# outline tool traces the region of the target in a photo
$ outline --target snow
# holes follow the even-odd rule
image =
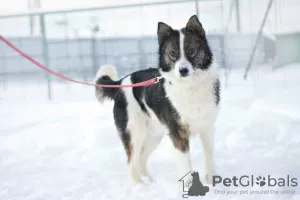
[[[54,200],[135,199],[150,199],[161,200],[182,199],[181,183],[177,181],[171,142],[166,137],[151,157],[149,164],[149,170],[155,181],[146,185],[131,186],[128,178],[125,154],[112,120],[112,103],[108,102],[103,105],[99,105],[94,96],[94,91],[92,87],[69,84],[65,86],[58,84],[54,88],[54,100],[50,102],[43,99],[46,93],[43,87],[24,86],[32,89],[29,93],[17,88],[13,90],[1,91],[0,102],[0,200],[33,200],[37,199]],[[218,174],[224,177],[229,177],[243,175],[261,175],[284,176],[289,175],[299,179],[300,155],[300,96],[299,92],[300,76],[300,63],[275,70],[265,67],[259,69],[254,67],[247,81],[242,81],[242,71],[235,70],[231,72],[227,85],[223,84],[222,93],[221,111],[216,126],[216,162]],[[213,186],[209,185],[211,191],[204,197],[190,197],[191,199],[228,200],[261,199],[265,200],[272,199],[296,200],[300,199],[299,187],[293,188],[296,194],[278,195],[267,194],[263,195],[215,194]],[[195,137],[192,141],[192,163],[195,170],[203,177],[203,162],[201,146],[200,142]],[[239,191],[246,188],[225,188]],[[269,188],[271,189],[284,190],[284,188]],[[222,82],[225,82],[222,70]],[[261,189],[257,186],[249,189]]]

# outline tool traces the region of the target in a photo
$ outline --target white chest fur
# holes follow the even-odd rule
[[[215,100],[214,84],[216,80],[217,76],[215,69],[210,69],[207,71],[201,71],[197,72],[192,76],[184,78],[178,79],[173,79],[167,76],[166,79],[165,90],[170,101],[177,111],[183,123],[187,123],[190,128],[191,134],[194,135],[209,130],[214,124],[218,110]]]

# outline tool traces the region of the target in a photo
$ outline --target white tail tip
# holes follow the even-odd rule
[[[109,64],[105,65],[100,66],[100,67],[96,75],[95,80],[96,82],[100,77],[105,76],[109,76],[112,80],[117,81],[118,79],[118,74],[116,69],[115,66],[111,65],[107,65]]]

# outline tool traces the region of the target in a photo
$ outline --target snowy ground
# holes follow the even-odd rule
[[[1,91],[0,96],[0,200],[63,200],[140,199],[154,199],[161,200],[182,199],[183,192],[179,189],[180,184],[176,178],[176,168],[173,162],[172,146],[167,137],[152,156],[149,165],[149,170],[156,181],[144,187],[130,187],[127,171],[125,154],[112,120],[112,104],[99,105],[94,97],[94,89],[87,86],[78,86],[73,84],[67,88],[56,86],[55,101],[49,102],[36,98],[17,98],[19,93],[11,94],[7,91]],[[300,76],[300,65],[292,65],[273,72],[268,68],[259,71],[254,69],[248,81],[243,81],[239,72],[232,73],[227,86],[222,88],[222,108],[216,127],[216,163],[218,173],[223,177],[228,177],[244,175],[261,175],[284,176],[289,175],[300,180],[300,96],[299,92]],[[215,194],[215,189],[210,185],[210,192],[204,197],[189,197],[193,199],[237,200],[244,199],[272,199],[296,200],[300,199],[300,186],[293,188],[266,188],[262,189],[294,190],[295,194],[276,195],[270,194],[253,195],[225,194]],[[195,170],[203,174],[201,146],[199,141],[195,138],[192,142],[192,162]],[[226,190],[235,190],[252,189],[263,190],[257,187],[240,188],[226,188]],[[41,89],[30,91],[36,96],[47,93]],[[57,96],[64,89],[66,94]],[[18,92],[28,91],[19,89]]]

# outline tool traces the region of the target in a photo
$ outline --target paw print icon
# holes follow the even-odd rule
[[[256,184],[262,187],[262,186],[266,185],[266,179],[267,178],[263,177],[260,176],[256,178]]]

